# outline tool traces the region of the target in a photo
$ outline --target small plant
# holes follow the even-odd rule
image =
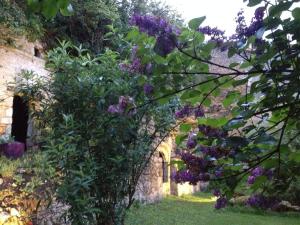
[[[12,136],[8,135],[1,135],[0,138],[0,145],[3,144],[5,144],[10,143],[14,141],[14,138]]]

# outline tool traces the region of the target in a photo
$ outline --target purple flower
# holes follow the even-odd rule
[[[216,202],[215,207],[216,209],[220,209],[225,207],[227,204],[227,199],[224,197],[219,197]]]
[[[194,133],[190,133],[188,137],[187,143],[186,145],[188,149],[192,149],[192,148],[196,147],[197,143],[196,138],[196,134]]]
[[[198,127],[199,131],[208,137],[215,138],[223,138],[227,136],[226,132],[225,132],[220,129],[211,127],[212,126],[200,125]]]
[[[112,114],[123,114],[128,107],[130,106],[131,108],[128,113],[128,115],[132,115],[136,113],[135,105],[133,99],[131,97],[125,96],[120,96],[119,99],[118,104],[112,105],[109,106],[107,111]]]
[[[204,111],[202,107],[200,106],[198,106],[195,110],[195,112],[194,110],[195,116],[196,118],[201,117],[205,116],[204,115]]]
[[[256,167],[256,168],[252,170],[251,175],[255,177],[257,177],[263,175],[264,171],[264,169],[260,167]]]
[[[267,8],[263,7],[260,7],[255,10],[255,14],[254,18],[259,21],[263,20],[264,15],[265,13],[265,9]]]
[[[163,35],[158,36],[156,40],[156,44],[154,49],[156,53],[164,57],[170,53],[175,49],[176,45],[176,39],[174,35],[167,34],[163,34]]]
[[[207,173],[200,173],[199,178],[200,181],[202,181],[206,182],[210,180],[210,175]]]
[[[206,27],[201,27],[197,30],[200,32],[209,36],[212,41],[217,41],[218,43],[222,43],[222,42],[227,39],[226,38],[224,34],[225,34],[225,31],[223,31],[219,29],[216,27],[212,28],[209,26],[204,26]]]
[[[255,182],[256,178],[255,176],[249,176],[247,182],[250,186],[251,185]]]
[[[280,201],[275,197],[268,197],[264,196],[261,194],[257,194],[249,197],[246,203],[248,205],[252,207],[260,208],[265,209],[272,208],[276,206]]]
[[[175,113],[176,118],[182,118],[190,116],[190,114],[192,111],[192,109],[190,105],[185,105],[182,109],[176,112]]]
[[[213,194],[213,195],[217,197],[221,196],[221,193],[219,189],[214,189]]]
[[[117,114],[121,113],[121,111],[118,105],[110,105],[107,111],[112,114]]]
[[[128,65],[124,63],[120,63],[119,66],[120,70],[123,71],[128,71],[129,70],[129,66]]]
[[[216,177],[220,177],[223,176],[223,170],[221,169],[219,169],[215,171],[215,175]]]
[[[187,144],[187,148],[191,149],[195,147],[197,144],[196,140],[191,138],[189,140],[188,138]]]
[[[145,95],[149,95],[153,94],[154,90],[154,87],[150,84],[145,84],[143,88]]]
[[[152,67],[153,67],[151,63],[149,63],[146,65],[146,69],[144,70],[146,70],[146,74],[151,74],[152,72]]]
[[[158,36],[162,34],[172,34],[170,33],[178,34],[178,28],[171,26],[164,18],[148,15],[143,16],[138,14],[134,14],[131,19],[130,24],[138,27],[140,31],[146,33],[150,36]]]
[[[25,144],[24,143],[13,141],[15,142],[9,143],[4,144],[3,148],[3,152],[5,156],[12,159],[16,159],[21,157],[24,153],[25,148]]]

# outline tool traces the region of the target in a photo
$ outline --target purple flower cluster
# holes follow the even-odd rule
[[[227,199],[225,197],[221,196],[217,199],[215,206],[215,209],[219,209],[224,208],[227,204]]]
[[[276,206],[280,201],[277,198],[273,197],[267,197],[260,194],[255,194],[257,195],[251,195],[253,196],[249,197],[246,203],[248,205],[252,207],[266,209],[272,208]]]
[[[170,53],[175,49],[176,45],[176,36],[180,33],[179,29],[172,26],[163,18],[158,17],[149,15],[144,15],[144,16],[136,14],[131,18],[131,25],[137,26],[141,32],[147,33],[150,36],[156,37],[156,44],[155,49],[157,53],[163,56],[165,56]]]
[[[24,153],[25,149],[25,145],[24,143],[13,141],[15,142],[10,143],[2,144],[3,152],[6,157],[14,159],[20,158]]]
[[[203,145],[199,147],[199,150],[204,154],[207,156],[209,156],[217,159],[222,157],[228,154],[228,151],[225,150],[220,148],[221,147],[215,146],[203,146]]]
[[[205,136],[213,138],[225,138],[227,135],[227,133],[220,129],[211,127],[212,126],[203,125],[199,125],[198,127],[199,131],[205,135]]]
[[[193,107],[189,105],[185,105],[183,108],[175,112],[175,115],[177,119],[180,119],[191,116],[193,113],[196,118],[200,117],[204,117],[204,110],[202,106],[201,105],[194,107]]]
[[[118,104],[111,105],[109,106],[107,111],[112,114],[117,114],[121,115],[124,114],[128,109],[128,115],[132,115],[135,114],[135,106],[134,101],[131,97],[127,96],[121,96],[120,95]]]
[[[210,165],[211,167],[211,163],[203,159],[202,157],[196,156],[188,152],[181,152],[180,155],[182,160],[186,165],[186,169],[177,171],[173,176],[172,179],[177,183],[189,182],[191,184],[195,184],[200,181],[208,181],[210,180],[210,176],[207,172]]]
[[[200,32],[209,36],[210,36],[210,40],[212,41],[216,41],[218,43],[223,43],[224,40],[226,40],[225,32],[221,30],[216,27],[212,28],[209,26],[204,26],[206,27],[201,27],[197,30]]]
[[[251,185],[256,181],[257,177],[264,175],[268,177],[268,179],[272,179],[273,173],[273,171],[271,170],[266,170],[261,167],[257,167],[251,171],[251,175],[248,178],[247,182],[250,186]]]
[[[221,191],[218,189],[214,189],[213,191],[213,195],[217,197],[221,196]]]
[[[154,90],[154,89],[153,85],[152,85],[148,83],[146,83],[143,87],[143,88],[145,95],[149,95],[153,94]]]
[[[186,145],[188,149],[192,149],[196,147],[197,143],[197,135],[193,132],[191,132],[188,137],[187,143]]]
[[[132,64],[128,64],[124,63],[119,64],[120,69],[123,71],[131,73],[139,73],[143,72],[143,66],[140,59],[139,58],[135,58],[131,63]]]
[[[254,16],[251,21],[251,23],[248,27],[246,24],[245,20],[244,11],[241,10],[237,15],[236,21],[237,25],[236,30],[236,34],[230,38],[235,40],[244,42],[245,38],[249,37],[257,33],[257,31],[261,29],[263,26],[263,20],[265,13],[266,8],[264,7],[260,7],[256,9]]]
[[[169,33],[173,32],[172,26],[164,19],[159,17],[148,15],[144,15],[144,16],[136,14],[131,18],[130,24],[138,27],[140,31],[146,33],[150,36],[158,36],[163,33]]]

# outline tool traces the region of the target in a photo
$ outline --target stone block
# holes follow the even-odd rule
[[[7,108],[5,113],[6,117],[12,117],[13,113],[13,109],[12,108],[8,108],[8,110]]]
[[[0,123],[5,124],[12,124],[12,118],[10,117],[3,117],[5,118],[1,118]]]
[[[0,125],[0,135],[2,135],[6,133],[6,126],[4,125]]]

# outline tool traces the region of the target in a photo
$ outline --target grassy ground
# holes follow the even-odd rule
[[[206,194],[200,194],[196,196],[175,197],[171,196],[164,199],[161,203],[148,205],[136,206],[131,209],[126,220],[126,225],[300,225],[300,214],[292,213],[287,214],[285,213],[265,213],[243,208],[228,208],[218,211],[214,209],[214,199],[210,196]]]

